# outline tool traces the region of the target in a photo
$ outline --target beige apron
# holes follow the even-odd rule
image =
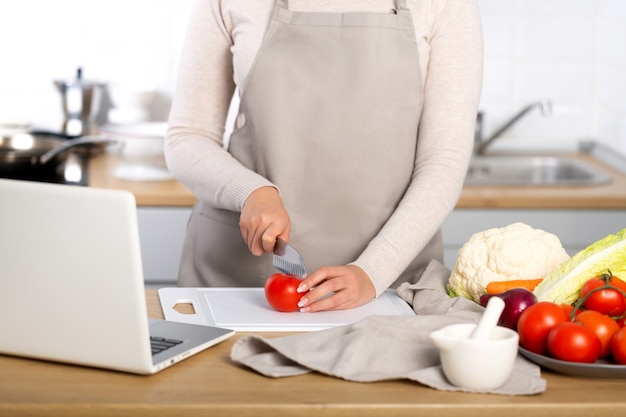
[[[343,265],[355,260],[390,217],[408,187],[414,168],[418,127],[422,105],[422,90],[418,52],[410,13],[404,0],[397,0],[397,8],[387,13],[358,12],[352,13],[311,13],[290,11],[286,0],[277,0],[263,41],[242,91],[239,119],[245,122],[231,135],[229,152],[245,166],[270,180],[279,187],[283,201],[292,221],[290,242],[304,255],[308,272],[325,265]],[[204,202],[199,202],[193,211],[182,256],[179,284],[183,286],[262,286],[266,278],[274,272],[271,254],[255,258],[249,251],[242,238],[239,226],[240,213],[215,208]],[[438,232],[429,245],[402,275],[398,281],[414,281],[430,259],[442,259],[441,236]]]

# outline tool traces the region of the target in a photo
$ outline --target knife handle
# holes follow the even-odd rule
[[[278,256],[284,256],[286,251],[287,243],[286,241],[279,237],[277,237],[276,242],[273,253]]]

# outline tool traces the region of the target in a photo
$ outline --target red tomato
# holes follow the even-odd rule
[[[616,321],[619,326],[620,327],[624,327],[626,323],[626,316],[619,317],[621,318],[616,319]]]
[[[613,357],[617,363],[626,365],[626,327],[622,327],[614,336],[612,342],[612,351]]]
[[[538,354],[546,355],[548,353],[547,342],[548,335],[551,329],[557,324],[570,321],[569,317],[563,308],[556,304],[549,302],[543,301],[526,308],[520,315],[517,326],[521,346],[528,350]]]
[[[621,290],[624,294],[626,297],[626,282],[619,278],[620,277],[614,276],[612,275],[609,281],[609,284]]]
[[[575,317],[575,322],[591,329],[597,336],[601,343],[601,348],[600,357],[605,357],[611,355],[611,344],[613,337],[620,328],[616,321],[612,318],[599,312],[592,310],[585,310]]]
[[[601,349],[601,342],[591,329],[582,325],[570,322],[562,322],[553,327],[548,336],[547,343],[549,352],[552,357],[560,360],[573,362],[592,363],[596,361],[599,357]]]
[[[270,306],[279,311],[290,312],[299,310],[298,303],[303,295],[295,291],[301,282],[301,278],[294,275],[278,273],[268,277],[264,287],[266,298]]]
[[[594,310],[606,315],[617,316],[623,314],[626,310],[626,299],[622,293],[618,289],[609,287],[602,289],[607,283],[603,277],[596,277],[585,282],[581,290],[581,298],[585,299],[583,303],[584,308],[588,310]],[[615,277],[611,277],[608,283],[610,286],[617,282]]]
[[[561,304],[560,306],[567,314],[570,318],[571,319],[572,319],[580,314],[584,310],[578,309],[576,310],[574,314],[574,317],[572,317],[572,313],[574,312],[574,306],[569,304]]]

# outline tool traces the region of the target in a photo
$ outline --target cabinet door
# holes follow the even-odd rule
[[[149,286],[176,286],[181,253],[188,220],[191,213],[191,208],[181,207],[138,207],[138,221],[145,283]]]
[[[544,209],[530,210],[498,209],[456,209],[449,217],[443,226],[444,252],[444,263],[451,270],[456,262],[458,250],[468,241],[472,234],[495,227],[503,227],[514,222],[523,222],[536,229],[541,229],[554,234],[559,237],[564,248],[570,256],[585,248],[592,243],[610,234],[617,233],[626,227],[626,210],[550,210]]]

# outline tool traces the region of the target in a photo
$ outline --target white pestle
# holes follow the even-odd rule
[[[494,296],[489,299],[486,309],[476,327],[469,338],[475,340],[487,340],[490,338],[493,331],[496,327],[505,305],[504,301],[500,297]]]

